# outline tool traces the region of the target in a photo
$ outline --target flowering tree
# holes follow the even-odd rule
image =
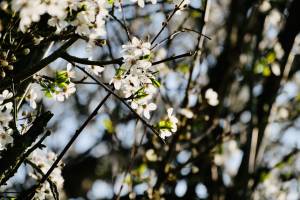
[[[298,165],[297,146],[291,145],[291,139],[283,138],[280,134],[297,127],[299,76],[297,69],[297,35],[300,29],[297,10],[300,1],[263,1],[171,0],[167,1],[145,0],[120,1],[116,0],[12,0],[0,2],[0,175],[1,197],[23,199],[65,199],[79,197],[90,199],[169,199],[174,198],[197,199],[238,199],[242,198],[255,199],[300,198],[298,174],[300,169]]]

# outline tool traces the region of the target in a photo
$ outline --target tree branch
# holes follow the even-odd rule
[[[97,114],[99,110],[104,104],[109,97],[110,95],[110,93],[105,96],[105,97],[98,105],[88,117],[85,121],[75,133],[64,148],[47,172],[36,185],[31,188],[25,193],[28,193],[17,198],[20,199],[25,200],[29,200],[32,199],[35,193],[39,186],[45,182],[61,160],[65,154],[69,149],[74,142],[88,124]]]
[[[14,175],[18,168],[24,160],[24,156],[26,153],[27,148],[29,148],[39,135],[44,132],[44,129],[49,121],[53,116],[54,115],[50,112],[46,112],[36,118],[29,130],[24,134],[22,135],[17,135],[14,139],[14,145],[7,148],[5,151],[1,152],[0,165],[0,185],[1,185],[5,184],[8,179],[12,176]]]
[[[78,38],[76,37],[74,37],[70,39],[58,49],[52,53],[52,54],[41,60],[35,65],[28,69],[26,69],[18,73],[17,73],[5,78],[4,80],[0,81],[0,90],[1,90],[5,89],[11,85],[11,80],[13,77],[14,82],[17,84],[22,82],[32,76],[36,73],[61,56],[61,54],[65,52]]]

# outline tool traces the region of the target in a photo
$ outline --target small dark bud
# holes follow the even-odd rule
[[[4,71],[1,71],[0,73],[0,77],[3,78],[5,78],[6,74]]]
[[[0,56],[4,58],[7,57],[7,53],[3,51],[2,51]]]
[[[11,71],[12,70],[14,69],[13,65],[9,65],[8,64],[7,69]]]
[[[18,61],[17,60],[15,55],[12,55],[11,57],[11,61],[14,62]]]
[[[1,60],[0,63],[1,66],[6,67],[10,64],[5,60]]]
[[[23,51],[23,52],[24,55],[28,55],[30,53],[30,49],[29,48],[25,48]]]

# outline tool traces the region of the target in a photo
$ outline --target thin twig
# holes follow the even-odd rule
[[[129,30],[125,23],[124,21],[124,23],[120,20],[112,13],[110,13],[110,16],[119,23],[121,27],[125,30],[127,37],[128,40],[131,41],[130,34]]]
[[[54,200],[59,200],[59,194],[56,184],[49,178],[47,178],[47,182],[49,183],[50,187]],[[34,163],[28,159],[26,159],[25,162],[26,163],[28,164],[34,169],[42,176],[44,176],[45,175],[43,171]]]
[[[84,68],[77,65],[74,65],[74,62],[73,65],[84,73],[96,82],[101,86],[108,92],[114,96],[124,104],[139,120],[143,122],[143,124],[147,127],[164,143],[166,142],[159,136],[159,134],[155,128],[151,125],[135,111],[123,98],[118,95],[111,89],[103,83],[98,80],[86,71]]]
[[[191,52],[193,51],[190,52],[181,54],[176,56],[172,56],[158,61],[152,63],[153,66],[156,65],[166,62],[171,61],[178,59],[184,58],[187,57],[192,56],[198,51],[195,51]]]
[[[172,13],[170,14],[165,22],[163,22],[163,25],[161,29],[160,30],[153,39],[152,38],[151,44],[155,44],[154,43],[156,40],[166,27],[171,19],[178,10],[180,10],[180,6],[183,4],[184,0],[182,0],[179,5],[175,5],[175,7]]]
[[[81,64],[91,65],[102,66],[111,64],[115,64],[122,65],[123,63],[123,58],[119,58],[107,61],[95,61],[89,60],[85,58],[79,58],[71,55],[67,53],[65,53],[61,55],[61,57],[69,62],[73,62]],[[195,52],[189,52],[181,54],[174,56],[169,57],[158,61],[153,62],[152,65],[153,66],[166,62],[171,61],[182,58],[187,57],[194,55],[197,51],[193,51]]]
[[[197,49],[200,50],[200,53],[198,50],[194,56],[194,60],[197,61],[198,59],[200,63],[200,61],[201,51],[204,41],[204,38],[201,36],[204,36],[205,37],[205,26],[208,19],[209,8],[210,4],[209,5],[209,0],[206,0],[204,6],[204,12],[202,15],[201,21],[202,23],[201,30],[199,31],[193,31],[199,34],[197,45]],[[195,63],[194,62],[191,66],[189,74],[188,81],[185,92],[185,96],[183,101],[182,104],[183,107],[187,105],[188,101],[188,94],[192,80],[193,70],[194,72],[194,67]],[[192,30],[190,29],[185,29],[188,30]],[[207,37],[206,38],[211,39]],[[196,58],[200,57],[199,58],[199,59]]]
[[[89,60],[86,58],[79,58],[75,56],[73,56],[65,52],[65,53],[62,54],[61,57],[62,58],[68,61],[70,61],[82,64],[91,65],[103,66],[105,65],[116,64],[120,65],[123,64],[123,58],[119,58],[111,60],[105,61],[95,61]]]
[[[12,77],[11,83],[12,81],[12,92],[14,97],[13,100],[13,126],[15,127],[13,127],[16,132],[18,132],[17,125],[17,106],[16,97],[15,86],[13,78]]]
[[[143,134],[139,143],[138,146],[135,144],[132,149],[132,156],[130,164],[128,166],[124,175],[124,180],[125,180],[127,175],[131,170],[133,167],[134,162],[137,154],[138,150],[142,144],[143,140],[145,136],[146,130],[144,130]],[[115,198],[114,199],[118,200],[120,199],[120,195],[124,186],[124,181],[122,181],[122,184]]]
[[[150,50],[152,50],[157,47],[161,45],[163,43],[167,41],[172,40],[176,37],[181,33],[189,32],[193,32],[205,37],[206,38],[210,40],[212,39],[208,36],[203,34],[203,33],[187,28],[182,28],[182,30],[175,31],[175,32],[171,34],[167,37],[163,39],[160,42],[156,43],[153,47],[152,46]]]
[[[8,87],[9,86],[11,82],[11,78],[13,78],[15,83],[19,83],[29,78],[34,74],[42,69],[52,62],[54,61],[61,56],[61,54],[65,52],[77,39],[77,37],[74,37],[70,39],[58,49],[55,51],[50,55],[41,60],[36,64],[29,69],[27,70],[23,70],[22,72],[11,75],[13,76],[9,78],[9,77],[1,81],[0,89],[4,89]]]
[[[112,93],[108,93],[104,98],[93,111],[88,117],[85,121],[75,133],[69,141],[53,163],[52,165],[47,172],[40,180],[36,185],[31,188],[25,198],[21,197],[17,198],[20,199],[30,200],[32,198],[35,193],[36,189],[47,180],[50,175],[56,167],[66,153],[77,138],[82,132],[88,124],[97,114],[99,110],[104,104],[111,94]]]

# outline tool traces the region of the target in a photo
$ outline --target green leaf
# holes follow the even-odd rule
[[[158,88],[161,86],[160,82],[153,78],[150,78],[151,81],[154,86]]]
[[[135,99],[141,99],[149,95],[146,93],[145,94],[145,90],[143,86],[142,88],[140,88],[136,93],[135,91],[134,98]]]
[[[266,77],[271,75],[271,71],[270,68],[265,59],[263,59],[259,61],[256,65],[254,69],[254,73],[259,74],[261,74]]]
[[[140,93],[136,94],[134,98],[137,99],[141,99],[147,96],[148,96],[148,94],[144,92],[138,92]]]
[[[108,131],[108,133],[112,134],[114,131],[114,129],[112,121],[109,119],[105,119],[104,121],[103,119],[103,124],[104,128]]]
[[[125,183],[129,185],[132,183],[132,179],[130,175],[128,173],[124,180],[124,184]]]
[[[262,174],[261,172],[260,178],[260,182],[264,182],[266,180],[270,177],[270,173],[264,172]]]
[[[147,169],[147,165],[144,163],[140,165],[137,169],[139,174],[144,174],[145,173]]]
[[[261,74],[263,72],[264,66],[261,62],[259,62],[255,65],[254,72],[254,73],[259,74]]]
[[[50,91],[45,91],[45,96],[49,98],[52,98],[52,93],[51,95]]]
[[[114,0],[107,0],[110,5],[114,4]]]
[[[271,72],[270,68],[268,67],[270,66],[264,66],[262,74],[264,74],[262,75],[266,77],[270,76]]]
[[[66,88],[68,84],[65,82],[60,82],[62,83],[58,83],[57,86],[60,88]]]
[[[172,123],[169,121],[167,120],[163,120],[159,122],[157,126],[159,129],[171,129],[172,127]]]
[[[46,88],[48,88],[47,84],[43,82],[40,82],[41,87]]]
[[[202,14],[198,11],[192,11],[191,13],[191,17],[196,18],[200,17],[201,15]]]
[[[185,74],[189,72],[189,68],[190,68],[188,64],[181,64],[183,65],[179,65],[177,68],[181,73]]]
[[[148,60],[148,62],[151,58],[152,57],[151,54],[147,54],[149,55],[145,55],[141,57],[141,59],[146,60]]]
[[[66,82],[70,80],[69,79],[67,75],[67,72],[65,71],[58,71],[60,72],[56,72],[55,82],[60,83]]]
[[[267,63],[270,64],[274,62],[276,58],[276,56],[275,52],[271,52],[267,54],[266,59]]]
[[[114,76],[118,77],[121,77],[124,73],[126,70],[123,68],[121,67],[116,70],[116,75]]]

